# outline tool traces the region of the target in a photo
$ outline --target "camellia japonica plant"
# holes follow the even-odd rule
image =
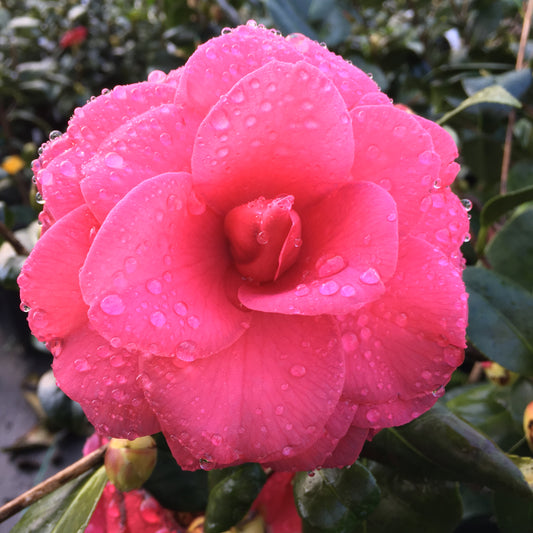
[[[467,212],[449,188],[458,171],[456,146],[448,133],[434,123],[394,106],[367,74],[301,34],[286,37],[250,21],[198,47],[185,66],[168,74],[153,71],[145,82],[113,88],[75,111],[65,134],[51,137],[34,166],[37,188],[45,203],[41,215],[42,235],[18,277],[22,299],[32,331],[54,353],[53,369],[60,389],[80,404],[100,435],[130,439],[162,431],[178,464],[186,470],[219,468],[251,462],[282,472],[352,465],[366,440],[383,428],[404,424],[428,410],[444,392],[443,387],[463,359],[467,310],[460,249],[468,230]]]

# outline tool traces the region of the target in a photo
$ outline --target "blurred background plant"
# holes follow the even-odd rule
[[[287,35],[297,31],[321,42],[368,73],[395,102],[431,120],[441,119],[460,147],[461,173],[453,186],[471,212],[471,240],[462,247],[469,266],[464,276],[469,293],[469,343],[465,363],[455,374],[441,403],[495,442],[505,452],[523,457],[513,459],[525,475],[532,470],[531,453],[523,437],[522,418],[525,406],[533,400],[533,166],[533,96],[529,64],[533,54],[533,41],[524,39],[519,52],[526,3],[519,0],[181,0],[4,0],[0,8],[0,246],[0,280],[3,296],[17,315],[15,281],[26,250],[33,246],[38,232],[35,221],[40,206],[32,191],[30,163],[52,130],[63,131],[73,110],[104,89],[145,79],[152,69],[171,70],[183,64],[198,44],[219,33],[226,26],[233,26],[252,18]],[[388,432],[365,452],[376,464],[364,459],[381,486],[382,502],[376,512],[387,508],[393,518],[380,523],[370,517],[371,531],[482,531],[525,532],[533,530],[532,506],[483,477],[473,464],[458,497],[456,488],[419,480],[432,473],[424,470],[444,459],[429,456],[429,463],[417,464],[423,475],[413,482],[413,473],[391,480],[384,473],[393,454],[387,447]],[[405,482],[410,479],[426,499],[424,508],[414,510],[417,519],[392,513],[394,505],[414,503]],[[423,419],[402,435],[415,449],[419,443],[413,435],[420,433],[432,442]],[[448,482],[465,481],[465,477],[448,475]],[[459,106],[460,112],[446,115]]]

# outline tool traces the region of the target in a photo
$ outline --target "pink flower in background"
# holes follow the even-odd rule
[[[178,463],[185,469],[221,467],[252,461],[281,470],[303,470],[352,464],[368,436],[385,427],[406,423],[432,406],[463,357],[467,298],[461,278],[463,263],[459,249],[468,229],[467,213],[449,187],[458,171],[456,147],[448,133],[434,123],[394,107],[366,74],[301,34],[286,38],[250,22],[200,46],[184,67],[170,73],[153,72],[146,82],[114,88],[75,111],[65,134],[48,142],[34,168],[39,189],[46,202],[41,217],[44,233],[22,270],[19,282],[31,329],[54,353],[53,367],[59,386],[82,406],[99,433],[128,438],[163,431]]]
[[[78,45],[82,43],[86,40],[88,33],[88,29],[84,26],[77,26],[65,32],[61,38],[59,43],[61,48],[65,49],[69,47]]]

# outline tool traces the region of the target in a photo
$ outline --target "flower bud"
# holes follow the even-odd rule
[[[482,362],[482,366],[486,376],[493,384],[500,386],[504,386],[512,384],[516,380],[519,375],[514,372],[510,371],[497,363],[490,361]]]
[[[524,412],[523,421],[523,426],[525,437],[527,441],[529,447],[533,452],[533,402],[529,403]]]
[[[144,436],[131,441],[126,439],[111,439],[105,455],[105,467],[108,478],[120,491],[129,491],[140,488],[149,478],[155,466],[157,457],[157,449],[154,439],[150,436]]]

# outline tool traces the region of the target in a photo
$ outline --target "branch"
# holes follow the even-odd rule
[[[5,240],[11,244],[17,254],[21,255],[28,256],[30,252],[26,248],[8,227],[4,223],[0,221],[0,234]]]
[[[105,452],[107,448],[106,444],[59,472],[9,502],[0,508],[0,523],[47,495],[96,466],[101,465],[103,462]]]

